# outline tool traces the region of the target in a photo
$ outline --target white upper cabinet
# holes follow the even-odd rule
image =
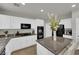
[[[12,29],[21,29],[21,23],[27,24],[31,24],[31,28],[35,28],[35,21],[30,19],[18,17],[13,17],[12,15],[11,19]]]
[[[44,20],[38,19],[36,19],[36,24],[39,26],[44,26]]]
[[[4,15],[0,15],[0,29],[10,29],[10,25],[11,27],[10,22],[10,16]]]
[[[10,26],[11,24],[11,29],[20,29],[20,21],[21,21],[19,17],[17,17],[11,16],[11,21],[9,22],[11,22]]]
[[[73,19],[69,18],[67,19],[61,19],[60,24],[62,24],[66,27],[64,28],[72,28],[71,25],[71,20]]]
[[[19,17],[11,16],[4,15],[0,14],[0,29],[21,29],[21,23],[27,24],[31,24],[31,28],[34,29],[36,34],[37,34],[37,26],[44,26],[44,21],[39,19],[32,19]]]

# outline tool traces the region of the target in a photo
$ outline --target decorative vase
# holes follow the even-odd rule
[[[56,41],[56,31],[53,31],[53,40]]]
[[[6,35],[5,33],[5,39],[9,38],[8,37],[7,33]]]

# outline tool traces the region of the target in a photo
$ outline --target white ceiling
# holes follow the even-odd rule
[[[26,3],[26,4],[24,7],[20,2],[19,6],[16,6],[12,3],[0,3],[0,11],[6,11],[4,12],[3,13],[11,15],[25,17],[29,18],[38,19],[36,18],[47,20],[48,18],[47,13],[50,12],[48,13],[53,13],[59,16],[63,16],[62,15],[67,18],[71,17],[72,15],[72,10],[78,10],[79,9],[79,5],[77,2],[76,4],[77,6],[73,8],[72,9],[72,5],[75,3]],[[40,9],[44,9],[44,12],[42,13],[41,14]]]

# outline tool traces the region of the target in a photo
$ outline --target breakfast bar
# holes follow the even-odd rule
[[[72,45],[71,43],[72,43],[72,39],[69,39],[69,38],[58,37],[56,38],[57,40],[56,41],[55,40],[53,40],[53,37],[48,37],[43,39],[39,39],[39,40],[37,40],[38,43],[52,53],[56,55],[58,55],[61,54],[62,52],[64,53],[65,51],[68,50],[69,47]],[[64,52],[63,52],[64,51]]]

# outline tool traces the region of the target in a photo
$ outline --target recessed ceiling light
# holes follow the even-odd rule
[[[44,12],[44,9],[41,9],[40,12]]]
[[[73,3],[72,7],[76,7],[75,3],[74,5]]]
[[[23,5],[27,5],[25,3],[21,3]]]

